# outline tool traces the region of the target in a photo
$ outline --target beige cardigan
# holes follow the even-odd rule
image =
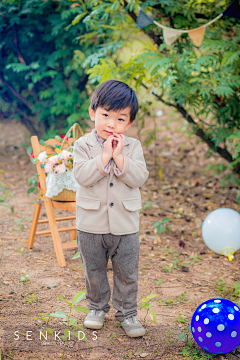
[[[74,145],[74,156],[73,169],[75,178],[79,184],[76,196],[76,228],[85,232],[100,234],[111,233],[115,235],[121,235],[134,233],[139,231],[139,211],[142,207],[141,202],[141,196],[139,188],[147,181],[149,174],[146,166],[140,141],[136,139],[126,136],[123,150],[124,164],[122,173],[119,175],[114,159],[106,172],[103,168],[101,157],[102,155],[102,149],[95,136],[95,128],[90,133],[78,139]]]

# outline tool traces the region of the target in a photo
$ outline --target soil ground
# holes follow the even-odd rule
[[[208,158],[203,157],[208,147],[200,141],[197,145],[195,137],[189,138],[177,129],[179,125],[185,126],[183,121],[168,123],[168,115],[156,118],[157,124],[162,129],[157,135],[156,149],[154,143],[143,146],[147,167],[150,173],[149,180],[141,187],[142,203],[152,201],[151,206],[143,208],[140,213],[140,230],[139,234],[141,245],[139,269],[139,282],[138,303],[144,297],[156,292],[157,296],[150,307],[157,313],[157,323],[153,323],[151,315],[147,315],[144,309],[138,311],[138,319],[144,324],[145,318],[146,335],[141,338],[128,338],[114,318],[115,309],[112,307],[106,318],[104,327],[97,331],[97,340],[93,340],[92,331],[84,329],[89,342],[79,341],[70,341],[63,359],[149,359],[185,359],[179,353],[186,345],[186,339],[178,341],[179,333],[185,333],[195,310],[202,302],[215,297],[225,297],[215,287],[219,278],[226,282],[225,286],[233,289],[233,283],[240,282],[239,275],[240,253],[236,253],[234,260],[230,263],[227,258],[214,253],[205,246],[201,236],[201,225],[207,214],[217,208],[226,207],[239,211],[240,205],[235,202],[237,189],[231,186],[221,189],[220,182],[224,174],[214,176],[212,171],[206,171],[205,166],[224,161],[216,154]],[[35,166],[30,162],[25,150],[29,144],[29,134],[26,128],[13,120],[2,120],[0,124],[0,170],[1,194],[12,207],[0,206],[0,230],[1,272],[0,301],[1,343],[2,359],[60,359],[64,348],[60,341],[51,341],[50,336],[47,341],[39,340],[39,332],[45,328],[42,319],[34,319],[42,313],[49,314],[58,310],[68,311],[68,305],[56,297],[61,296],[70,302],[76,293],[85,289],[84,274],[80,259],[70,260],[77,250],[64,251],[67,267],[61,269],[57,262],[51,237],[43,236],[36,238],[32,249],[26,248],[36,199],[36,194],[27,195],[27,179],[36,173]],[[152,227],[155,222],[167,217],[171,219],[169,223],[170,232],[164,230],[159,236]],[[60,331],[66,327],[61,320],[53,319],[47,327]],[[223,355],[216,355],[217,359],[236,359],[240,357],[238,349],[231,353]],[[136,125],[132,125],[126,135],[138,138]],[[196,359],[204,359],[207,353],[201,350],[190,336],[200,355]],[[75,311],[74,316],[82,323],[86,314]],[[31,280],[24,282],[19,281],[24,269]],[[145,130],[153,130],[153,119],[148,119]],[[111,289],[114,280],[110,264],[108,272]],[[32,330],[31,336],[32,340],[27,341],[22,334]],[[63,243],[68,239],[69,233],[61,233]],[[47,218],[44,207],[40,218]],[[87,302],[84,298],[79,305],[86,306]],[[20,332],[19,339],[14,336],[15,330]],[[42,224],[37,230],[43,230],[48,227]],[[56,211],[56,215],[64,215],[65,211]],[[59,226],[73,225],[70,221]],[[140,137],[142,144],[147,135]],[[37,301],[31,301],[33,293]],[[174,259],[182,258],[179,264]]]

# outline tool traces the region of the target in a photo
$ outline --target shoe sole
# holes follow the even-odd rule
[[[125,333],[130,337],[139,337],[145,335],[145,329],[144,331],[141,329],[137,330],[139,331],[135,330],[134,333],[128,332]]]
[[[84,321],[84,326],[91,329],[101,329],[103,327],[103,323],[99,323],[95,321],[86,321],[85,323]]]

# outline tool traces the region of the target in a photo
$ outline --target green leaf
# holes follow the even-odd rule
[[[82,312],[87,313],[91,312],[90,311],[90,310],[84,307],[79,306],[73,309],[73,310]]]
[[[35,192],[35,188],[31,188],[27,190],[27,194],[29,194],[33,192],[34,190]]]
[[[152,310],[150,308],[149,312],[153,317],[153,321],[155,325],[157,321],[156,317],[156,313]]]
[[[45,141],[42,139],[40,139],[39,143],[42,145],[46,145]]]
[[[72,306],[73,306],[79,302],[85,297],[86,293],[86,291],[80,291],[82,292],[78,292],[74,297],[72,302]]]
[[[71,326],[75,324],[76,324],[77,320],[76,318],[70,318],[69,322],[69,326]]]
[[[47,328],[46,330],[48,334],[53,335],[54,333],[52,329],[51,328]]]
[[[166,269],[170,274],[172,270],[173,269],[169,266],[163,266],[161,270],[162,270]]]
[[[80,257],[80,253],[79,252],[74,255],[73,256],[71,259],[71,260],[76,259]]]
[[[50,313],[50,316],[62,318],[66,320],[67,320],[67,317],[65,312],[61,311],[58,311],[54,313]]]
[[[161,223],[159,221],[155,222],[152,226],[153,227],[155,227],[159,225]]]
[[[171,221],[171,219],[169,218],[165,218],[160,222],[163,224],[164,224],[169,221]]]
[[[33,151],[32,146],[29,146],[27,149],[27,153],[29,157]]]
[[[72,304],[63,298],[64,297],[58,296],[57,299],[65,301],[71,308]]]
[[[178,338],[179,341],[184,339],[185,338],[187,334],[185,333],[186,334],[182,333],[181,333]]]
[[[156,282],[155,283],[156,285],[160,285],[162,283],[162,279],[160,279]]]
[[[162,232],[164,228],[165,227],[161,224],[157,227],[157,231],[159,234],[162,233]]]
[[[147,297],[145,296],[140,300],[145,303],[145,302],[149,302],[149,299],[145,298]]]
[[[56,140],[61,141],[62,141],[61,137],[57,135],[55,137]]]
[[[152,293],[154,294],[150,294],[148,297],[149,301],[150,300],[158,296],[158,294]]]

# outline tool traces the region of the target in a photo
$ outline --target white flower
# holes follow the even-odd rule
[[[45,167],[45,172],[48,173],[53,169],[53,164],[52,163],[48,161],[45,165],[44,169]]]
[[[47,158],[48,154],[47,155],[46,151],[41,151],[43,152],[40,152],[37,159],[42,163],[46,163],[47,162]]]

